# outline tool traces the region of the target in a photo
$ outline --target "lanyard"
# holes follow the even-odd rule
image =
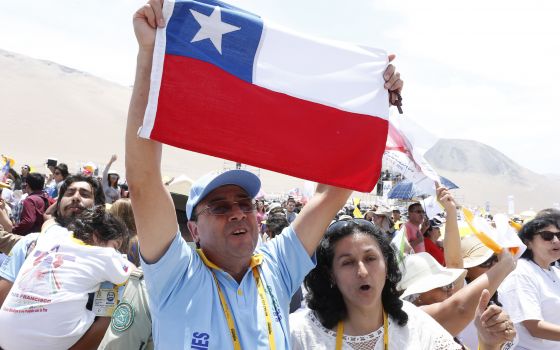
[[[270,350],[275,350],[275,344],[272,320],[271,315],[262,281],[257,265],[252,268],[252,270],[256,285],[259,297],[263,306],[267,326],[267,330]],[[228,306],[227,302],[219,284],[216,276],[212,268],[207,264],[206,259],[202,258],[203,261],[210,270],[214,279],[218,292],[222,308],[231,334],[234,350],[241,350],[241,347],[234,320]],[[199,255],[203,254],[200,250],[196,250]]]
[[[344,327],[342,319],[340,322],[339,320],[337,327],[336,346],[336,350],[342,350],[343,337],[344,331]],[[383,309],[383,329],[384,331],[383,336],[384,346],[384,350],[388,350],[388,320],[386,312]]]

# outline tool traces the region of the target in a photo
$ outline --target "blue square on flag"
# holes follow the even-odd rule
[[[257,16],[245,11],[217,1],[200,0],[198,1],[179,1],[175,3],[172,17],[169,19],[166,41],[166,54],[185,56],[201,60],[215,65],[245,81],[252,82],[253,78],[253,66],[256,52],[258,48],[263,28],[262,20]]]

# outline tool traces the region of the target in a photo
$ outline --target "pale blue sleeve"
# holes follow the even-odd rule
[[[291,225],[282,231],[282,233],[259,247],[259,252],[263,254],[271,265],[277,270],[280,275],[287,292],[291,297],[301,285],[305,277],[311,269],[315,267],[316,263],[315,253],[311,258],[308,254]]]
[[[5,259],[0,267],[0,277],[5,279],[13,283],[15,280],[25,260],[29,246],[33,242],[36,240],[40,233],[32,233],[25,236],[18,241],[12,248],[7,258]]]
[[[193,251],[181,236],[180,232],[177,232],[176,236],[163,256],[156,262],[152,264],[146,263],[140,255],[141,264],[144,274],[147,288],[150,299],[150,306],[155,307],[159,309],[162,305],[176,289],[181,288],[188,278],[187,273],[190,265],[193,259]]]

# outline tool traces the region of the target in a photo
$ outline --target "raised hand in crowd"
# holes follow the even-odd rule
[[[484,350],[494,350],[501,349],[502,345],[509,341],[513,341],[517,333],[509,316],[502,308],[494,304],[489,305],[489,303],[491,296],[488,290],[484,289],[480,297],[479,304],[477,308],[474,321],[478,332],[479,345],[479,349]]]
[[[457,203],[449,190],[445,187],[438,185],[436,186],[437,200],[444,209],[446,214],[445,235],[443,242],[444,255],[447,268],[463,268],[463,261],[461,251],[461,241],[457,217]],[[456,290],[461,288],[463,284],[463,281],[457,281],[455,288]]]

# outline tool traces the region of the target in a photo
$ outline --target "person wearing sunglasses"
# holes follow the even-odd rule
[[[519,343],[517,349],[536,349],[543,350],[560,348],[560,272],[555,263],[560,257],[560,228],[556,215],[543,215],[528,222],[520,229],[519,236],[528,248],[521,256],[514,271],[503,283],[499,288],[500,300],[511,317],[519,333]]]
[[[411,246],[415,252],[425,252],[425,247],[423,231],[424,233],[427,229],[427,226],[422,227],[425,221],[425,213],[420,203],[412,203],[408,208],[408,221],[404,224],[406,229],[407,238]]]
[[[331,220],[346,202],[352,191],[327,185],[318,185],[315,194],[290,225],[281,235],[257,247],[259,227],[253,201],[260,188],[260,180],[255,174],[239,169],[205,175],[193,184],[187,203],[186,212],[189,232],[200,248],[196,251],[188,247],[178,231],[176,213],[170,194],[161,182],[161,167],[162,143],[139,138],[137,133],[142,124],[150,88],[150,81],[156,29],[165,27],[161,0],[150,0],[134,14],[133,23],[137,40],[139,45],[136,76],[129,109],[126,136],[126,172],[138,235],[143,268],[152,311],[155,348],[165,349],[265,349],[289,349],[288,307],[290,299],[314,264],[314,252]],[[403,82],[393,66],[389,64],[384,76],[388,90],[400,92]],[[245,135],[240,133],[239,142],[247,142]],[[185,108],[185,116],[192,112]]]
[[[513,258],[510,253],[505,250],[500,254],[500,263],[480,276],[471,283],[456,291],[455,284],[462,281],[467,274],[467,270],[442,267],[429,253],[419,253],[410,255],[406,257],[403,268],[403,278],[397,287],[402,293],[401,298],[412,302],[431,316],[452,335],[456,336],[467,327],[469,323],[475,319],[476,312],[483,294],[488,293],[488,301],[503,280],[514,268]],[[491,326],[493,338],[499,345],[514,340],[516,333],[513,324],[506,313],[495,304],[487,310],[494,315]],[[477,326],[478,334],[480,339],[480,328]]]

